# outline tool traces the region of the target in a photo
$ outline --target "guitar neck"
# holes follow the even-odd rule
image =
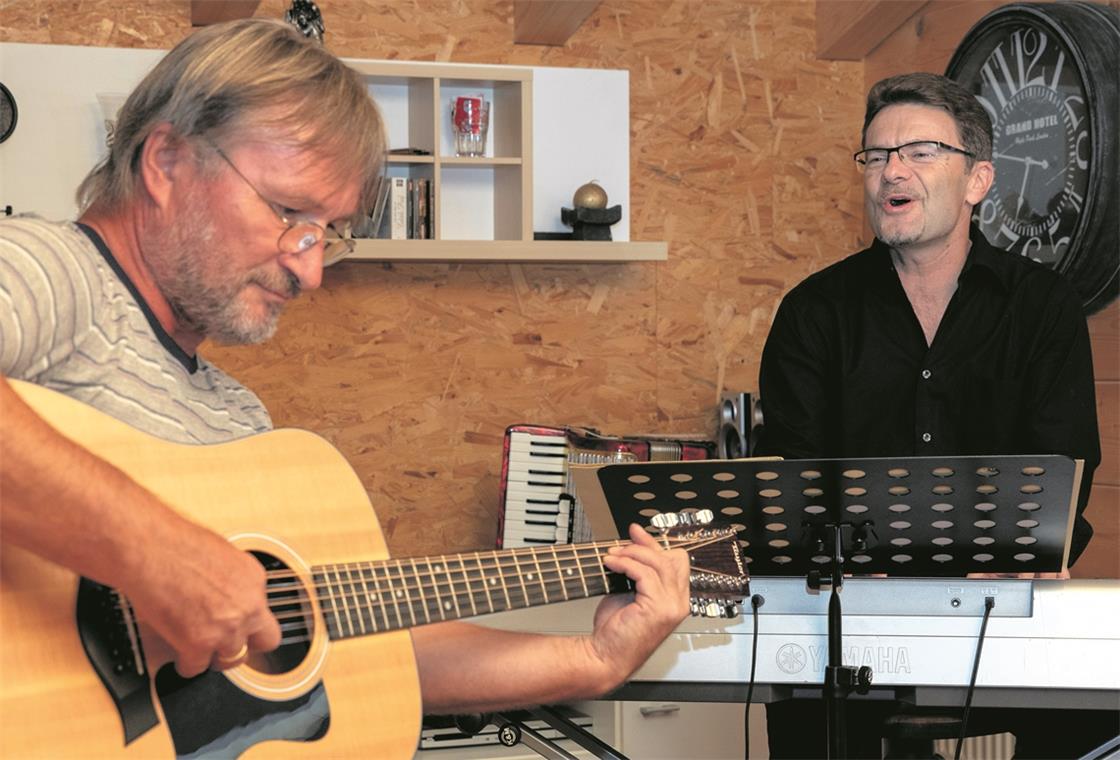
[[[324,621],[332,640],[402,629],[432,623],[607,594],[630,589],[626,577],[606,570],[601,561],[609,548],[629,542],[614,541],[597,543],[521,548],[503,551],[464,553],[422,558],[317,565],[311,571]]]

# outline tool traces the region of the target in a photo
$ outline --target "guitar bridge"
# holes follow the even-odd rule
[[[125,600],[112,588],[82,578],[79,585],[76,606],[76,620],[79,636],[88,660],[114,702],[120,717],[126,745],[157,725],[159,721],[153,702],[142,649],[135,628],[135,621]]]

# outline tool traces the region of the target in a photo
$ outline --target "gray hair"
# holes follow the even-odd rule
[[[973,160],[990,161],[992,156],[993,131],[990,117],[973,94],[955,81],[947,77],[930,73],[910,73],[884,79],[876,83],[868,93],[866,109],[861,140],[866,148],[866,135],[870,123],[879,112],[890,105],[901,104],[916,104],[942,108],[952,116],[960,133],[964,149],[972,154]]]
[[[361,211],[371,207],[386,148],[385,130],[379,113],[357,72],[283,22],[265,19],[245,19],[203,27],[175,46],[135,88],[119,111],[109,155],[84,178],[76,193],[80,209],[117,210],[136,199],[138,163],[145,142],[158,123],[170,123],[178,136],[236,140],[266,131],[273,138],[295,147],[307,147],[329,163],[337,180],[361,179]]]

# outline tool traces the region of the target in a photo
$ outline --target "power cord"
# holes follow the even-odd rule
[[[753,695],[758,638],[758,609],[765,604],[764,596],[755,593],[750,600],[752,610],[753,624],[751,659],[750,671],[744,716],[745,758],[749,760],[750,754],[750,711]]]
[[[967,724],[983,646],[987,625],[991,612],[995,605],[995,599],[991,596],[987,596],[984,601],[985,609],[979,636],[977,648],[974,659],[973,667],[963,712],[960,732],[953,760],[960,760],[964,740],[967,735]]]

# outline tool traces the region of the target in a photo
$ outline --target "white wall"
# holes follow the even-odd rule
[[[0,44],[0,78],[16,98],[19,115],[15,131],[0,147],[0,206],[10,204],[16,213],[35,212],[52,220],[75,217],[74,190],[89,170],[104,154],[105,129],[97,94],[126,94],[162,56],[162,51],[137,50],[51,45]]]
[[[569,231],[560,221],[560,207],[571,207],[574,191],[588,181],[597,180],[607,193],[609,206],[622,205],[622,220],[611,228],[613,240],[629,241],[630,183],[629,166],[629,71],[611,70],[533,67],[533,113],[534,231]]]

